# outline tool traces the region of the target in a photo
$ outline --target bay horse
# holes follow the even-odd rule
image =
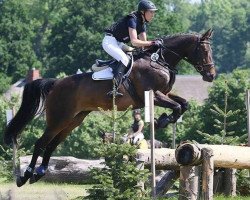
[[[112,87],[112,81],[96,81],[92,80],[92,72],[69,76],[62,79],[39,79],[25,85],[21,106],[14,117],[7,126],[4,135],[4,142],[8,145],[17,144],[17,137],[40,110],[42,106],[46,114],[46,128],[43,135],[36,141],[32,158],[30,163],[23,176],[16,176],[16,182],[18,187],[22,187],[30,178],[30,183],[35,182],[44,176],[52,153],[56,148],[69,134],[73,129],[80,125],[86,116],[93,111],[98,111],[98,107],[105,109],[112,109],[112,100],[106,94]],[[163,113],[156,121],[157,128],[165,128],[169,123],[174,123],[187,110],[188,102],[184,99],[170,92],[175,80],[175,69],[178,62],[183,59],[192,64],[201,75],[204,81],[212,82],[215,78],[216,72],[213,61],[210,40],[212,33],[211,29],[202,34],[180,34],[162,37],[163,44],[159,51],[160,57],[157,61],[152,59],[151,55],[160,49],[151,48],[134,57],[134,63],[131,73],[128,78],[135,91],[136,99],[130,94],[123,84],[120,89],[124,96],[116,99],[116,104],[119,111],[125,110],[131,105],[135,109],[144,107],[144,91],[154,90],[154,105],[174,110],[170,115]],[[43,152],[43,159],[41,165],[35,169],[35,165],[38,158]]]

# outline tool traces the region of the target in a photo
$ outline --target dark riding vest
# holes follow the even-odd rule
[[[136,30],[138,35],[141,33],[146,31],[146,23],[143,22],[143,19],[140,12],[135,11],[124,17],[119,20],[113,24],[108,28],[105,29],[105,32],[111,34],[120,42],[128,43],[130,40],[128,28],[129,28],[129,24],[128,23],[130,18],[134,18],[133,19],[136,24]]]
[[[132,128],[133,132],[137,132],[139,128],[139,123],[143,120],[136,121],[135,119],[133,125],[132,123]],[[143,128],[142,131],[140,132],[143,132]]]

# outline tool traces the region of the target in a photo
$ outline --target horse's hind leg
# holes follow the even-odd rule
[[[58,115],[58,112],[55,113],[59,116],[61,117],[54,117],[53,120],[55,121],[50,121],[50,122],[45,131],[43,135],[36,141],[33,154],[31,161],[29,165],[24,173],[24,176],[18,177],[17,178],[16,183],[18,187],[20,187],[26,183],[28,179],[32,177],[36,162],[39,156],[46,148],[48,144],[52,141],[54,137],[64,129],[69,126],[69,125],[72,121],[74,118],[75,117],[70,117],[70,115]]]
[[[60,143],[65,140],[65,139],[73,129],[80,125],[85,117],[90,113],[88,112],[79,112],[81,113],[77,114],[67,128],[64,129],[54,137],[52,141],[48,144],[44,152],[43,159],[41,165],[37,168],[36,168],[35,172],[30,180],[30,182],[31,184],[37,181],[46,174],[45,173],[45,172],[48,167],[49,160],[53,152]]]
[[[18,187],[20,187],[25,184],[30,177],[32,177],[35,165],[37,160],[39,156],[45,149],[45,148],[49,142],[50,141],[53,139],[56,134],[55,132],[51,130],[47,127],[43,135],[36,141],[33,154],[32,159],[29,165],[24,173],[24,176],[18,177],[17,178],[16,183]]]

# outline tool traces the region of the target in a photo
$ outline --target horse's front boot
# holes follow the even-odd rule
[[[161,128],[165,128],[170,122],[171,124],[171,118],[165,113],[163,113],[155,123],[155,128],[157,129]]]
[[[29,179],[33,176],[33,169],[29,167],[28,167],[25,172],[24,175],[25,176],[20,176],[16,178],[16,183],[17,187],[20,187],[24,185],[27,181]]]
[[[41,167],[40,165],[37,169],[36,167],[36,170],[32,177],[30,178],[29,183],[32,184],[36,182],[42,178],[45,174],[46,171],[48,167],[46,166],[41,165]]]

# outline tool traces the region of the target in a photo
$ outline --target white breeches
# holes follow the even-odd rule
[[[120,62],[120,61],[126,66],[128,66],[129,60],[129,59],[125,53],[124,53],[122,49],[121,49],[124,44],[125,43],[120,42],[115,39],[115,37],[109,36],[106,35],[103,40],[102,42],[102,46],[105,51],[111,56],[115,59]]]
[[[143,133],[142,133],[138,134],[138,135],[134,137],[133,142],[133,144],[138,144],[136,143],[144,139],[144,137]]]

